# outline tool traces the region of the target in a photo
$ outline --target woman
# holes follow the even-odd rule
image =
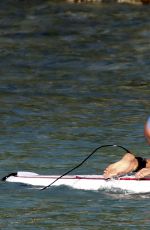
[[[136,157],[134,154],[130,153],[126,153],[121,160],[115,163],[111,164],[104,170],[104,174],[103,174],[106,179],[114,177],[114,176],[118,176],[132,172],[136,172],[135,175],[136,178],[140,178],[139,179],[144,177],[150,175],[150,159],[145,159],[140,157]],[[150,144],[150,117],[149,117],[145,125],[144,130],[144,134],[149,144]]]

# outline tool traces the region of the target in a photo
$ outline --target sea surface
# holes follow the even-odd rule
[[[37,1],[1,0],[0,5],[0,151],[0,178],[12,172],[23,171],[30,171],[42,174],[62,174],[78,164],[96,148],[101,145],[108,144],[119,144],[129,149],[139,156],[150,157],[150,148],[145,140],[143,132],[144,124],[150,113],[150,8],[146,6],[136,6],[112,3],[108,4],[72,4],[61,1]],[[56,229],[61,230],[98,230],[102,229],[125,230],[149,229],[150,223],[150,194],[133,194],[123,191],[91,191],[77,190],[63,186],[59,187],[52,187],[44,191],[28,186],[17,184],[0,182],[0,229],[21,230],[27,229],[32,230]],[[126,152],[117,148],[107,148],[97,151],[87,162],[71,174],[102,174],[105,167],[111,162],[117,161]]]

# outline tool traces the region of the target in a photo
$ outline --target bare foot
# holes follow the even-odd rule
[[[150,176],[150,168],[144,168],[142,169],[135,174],[135,177],[139,179],[143,178],[147,176]]]
[[[123,158],[119,161],[110,165],[104,170],[104,174],[103,175],[105,179],[111,178],[115,176],[119,176],[125,174],[126,174],[133,171],[137,168],[138,164],[137,160],[136,159],[133,154],[129,153],[128,153],[126,154],[125,154]]]

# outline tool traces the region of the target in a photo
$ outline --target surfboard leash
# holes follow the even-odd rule
[[[48,188],[54,184],[54,183],[60,179],[73,171],[78,168],[82,165],[83,165],[85,161],[86,161],[96,152],[100,149],[102,148],[111,147],[117,147],[123,149],[125,152],[130,153],[131,153],[128,149],[120,145],[113,144],[109,144],[107,145],[102,145],[94,149],[83,161],[71,169],[67,171],[63,174],[54,180],[53,182],[46,186],[41,189],[42,190],[44,190]]]

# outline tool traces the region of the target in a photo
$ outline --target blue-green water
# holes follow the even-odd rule
[[[0,99],[1,107],[0,132],[1,136],[0,141],[0,172],[1,178],[9,173],[21,170],[32,171],[43,174],[60,174],[73,167],[86,157],[93,149],[103,144],[120,144],[130,149],[138,155],[149,156],[149,147],[144,138],[143,131],[144,123],[149,115],[150,107],[149,101],[150,97],[150,26],[149,21],[150,7],[109,4],[68,4],[62,1],[6,1],[0,2],[0,49],[1,53],[0,82]],[[104,191],[81,191],[65,187],[55,188],[50,188],[42,192],[31,187],[1,182],[0,189],[0,229],[54,229],[75,230],[92,229],[96,230],[103,229],[149,229],[150,222],[149,218],[150,208],[149,195],[134,195]],[[86,163],[74,173],[97,173],[102,174],[104,169],[109,163],[118,159],[124,154],[120,149],[103,149],[96,154]]]

